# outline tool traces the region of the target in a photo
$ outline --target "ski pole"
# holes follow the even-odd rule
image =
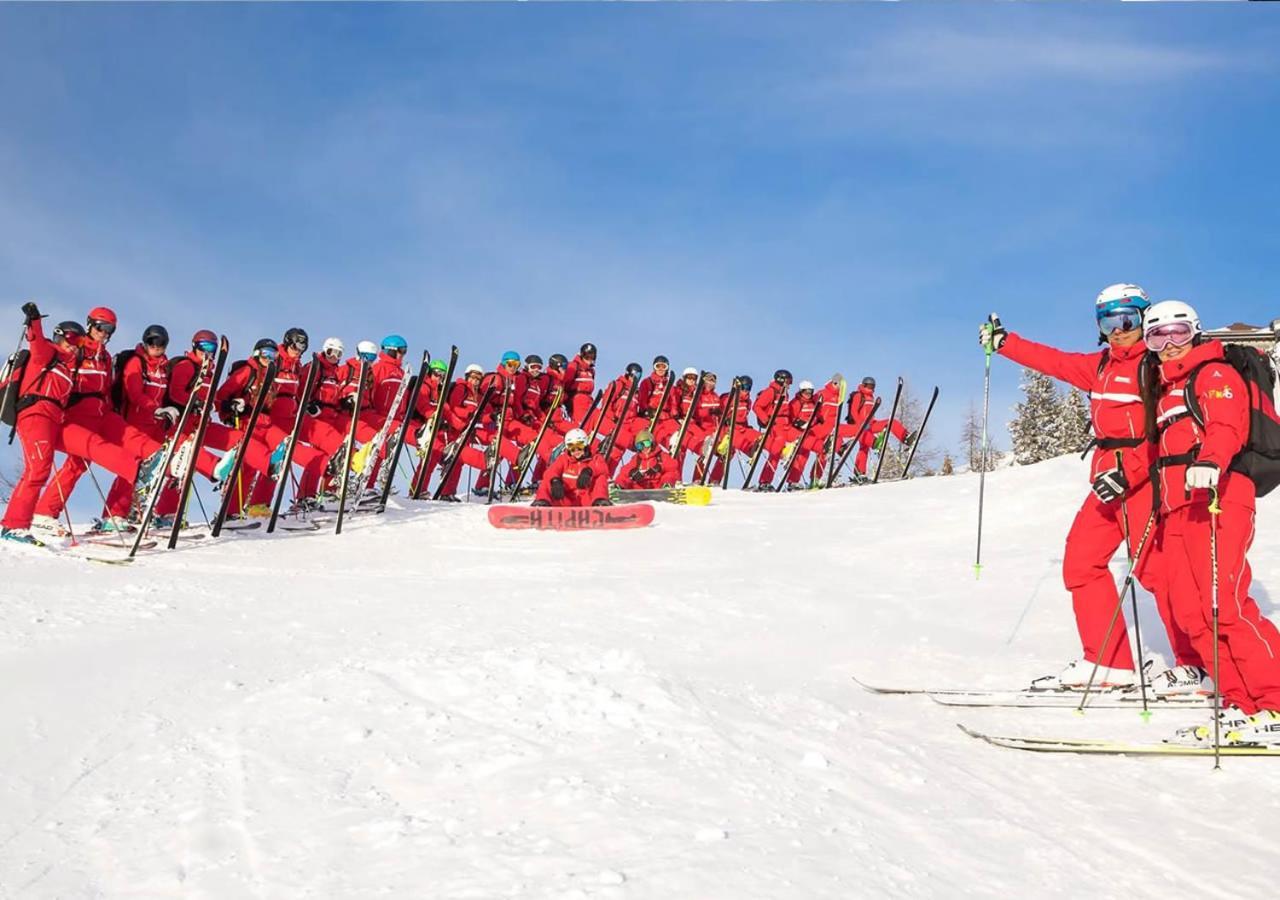
[[[1134,638],[1136,647],[1135,662],[1139,677],[1142,702],[1142,718],[1149,721],[1150,714],[1147,695],[1147,684],[1145,678],[1145,666],[1143,660],[1143,643],[1141,637],[1140,624],[1135,585],[1131,581],[1129,593],[1134,627]],[[1131,565],[1133,560],[1132,555],[1130,525],[1124,498],[1120,498],[1123,536]],[[1118,470],[1122,467],[1123,459],[1121,450],[1115,450],[1115,457]],[[1154,487],[1153,489],[1153,505],[1154,503]]]
[[[20,336],[14,350],[9,359],[12,360],[21,352],[22,346],[26,339],[29,328],[28,324],[24,322]],[[7,443],[12,444],[16,435],[16,416],[15,423],[10,429]],[[5,365],[5,377],[11,377],[12,373],[8,365]],[[21,390],[21,385],[19,385],[17,390]]]
[[[120,518],[109,512],[107,499],[95,474],[93,471],[91,462],[86,459],[86,469],[97,492],[103,503],[103,509],[104,513],[114,525],[118,525]],[[122,533],[117,528],[116,535],[120,543],[121,549],[127,549]]]
[[[54,483],[62,503],[63,513],[67,522],[68,536],[71,542],[71,546],[76,546],[78,542],[75,535],[67,503],[66,497],[57,478],[56,469],[53,473],[54,477]],[[38,455],[43,461],[43,453],[40,448],[38,441],[34,445]]]
[[[1081,715],[1091,692],[1092,686],[1101,661],[1103,651],[1109,644],[1111,635],[1122,609],[1126,592],[1131,589],[1136,571],[1148,542],[1157,515],[1158,507],[1153,498],[1153,507],[1141,539],[1130,560],[1128,572],[1119,592],[1119,598],[1111,619],[1097,654],[1098,658],[1095,662],[1089,678],[1086,684],[1080,703],[1074,711]]]
[[[1219,582],[1217,540],[1218,520],[1221,511],[1218,501],[1218,489],[1212,488],[1209,506],[1210,523],[1211,578],[1212,594],[1211,606],[1213,638],[1214,700],[1213,714],[1214,720],[1214,770],[1220,770],[1220,749],[1221,701],[1219,651],[1219,600],[1218,596]]]
[[[979,504],[978,515],[977,546],[974,567],[975,579],[980,579],[981,569],[981,550],[984,507],[985,477],[987,468],[988,446],[988,427],[989,405],[991,374],[991,359],[993,350],[989,345],[984,347],[985,359],[984,393],[982,439],[979,464],[980,470]]]

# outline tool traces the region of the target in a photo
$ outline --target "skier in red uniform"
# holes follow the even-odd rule
[[[1149,307],[1143,326],[1145,346],[1159,356],[1159,386],[1144,385],[1150,400],[1154,391],[1155,426],[1159,434],[1159,542],[1170,608],[1178,626],[1186,632],[1202,660],[1217,660],[1216,685],[1227,705],[1221,712],[1221,733],[1226,742],[1280,744],[1280,634],[1250,596],[1251,570],[1246,557],[1254,536],[1255,485],[1248,476],[1230,467],[1251,433],[1250,393],[1240,373],[1225,359],[1221,342],[1204,339],[1196,311],[1181,301],[1164,301]],[[1192,743],[1213,740],[1212,725],[1180,729],[1177,736]]]
[[[620,476],[617,480],[618,486],[625,489],[654,489],[676,486],[679,481],[679,473],[675,460],[655,440],[653,434],[646,429],[639,432],[634,442],[635,453],[622,468]]]
[[[637,405],[640,413],[644,420],[644,426],[654,434],[656,440],[660,440],[665,421],[671,419],[672,401],[672,392],[664,390],[672,377],[668,357],[659,354],[653,361],[651,374],[642,379],[637,389]]]
[[[182,410],[169,398],[169,377],[170,365],[166,352],[169,342],[168,331],[162,326],[152,324],[145,329],[141,342],[131,351],[122,351],[123,361],[118,355],[116,365],[121,379],[113,386],[119,397],[118,411],[127,423],[158,442],[164,442],[176,425]],[[107,494],[107,509],[127,509],[131,503],[134,487],[132,480],[117,476]],[[176,507],[177,493],[170,487],[163,491],[155,509],[156,525],[163,528],[167,523],[166,515]]]
[[[17,387],[15,430],[21,442],[23,458],[23,469],[13,488],[0,525],[0,538],[21,543],[36,544],[41,543],[31,532],[34,509],[53,468],[55,446],[59,443],[65,407],[72,391],[79,347],[85,336],[85,329],[77,322],[63,322],[55,328],[51,339],[44,336],[38,305],[29,302],[23,305],[29,354]],[[4,383],[20,375],[15,371],[7,371]]]
[[[573,429],[565,438],[563,451],[548,467],[546,476],[539,486],[533,506],[583,507],[612,505],[608,495],[609,478],[602,459],[593,453],[587,442],[587,434],[580,429]]]
[[[718,446],[710,482],[717,484],[721,483],[724,468],[732,459],[735,451],[749,456],[754,453],[762,437],[760,432],[750,427],[749,420],[752,405],[751,396],[753,381],[749,376],[741,375],[734,378],[734,384],[740,389],[736,405],[736,411],[730,408],[732,391],[723,397],[726,413],[726,423],[720,445],[726,448],[723,454]],[[728,446],[730,428],[728,422],[731,417],[734,421],[732,431],[732,446]]]
[[[772,380],[758,395],[752,408],[763,435],[773,418],[773,426],[765,441],[764,450],[767,454],[756,489],[763,492],[774,491],[772,481],[784,447],[799,437],[799,431],[792,426],[790,419],[788,394],[792,381],[792,373],[785,369],[778,369]]]
[[[111,388],[113,377],[112,359],[105,346],[116,329],[117,319],[113,311],[103,306],[90,311],[86,324],[86,336],[80,346],[80,358],[74,374],[75,384],[69,399],[57,449],[68,455],[37,503],[36,514],[52,521],[58,518],[78,481],[92,462],[135,484],[140,480],[144,488],[157,469],[163,455],[163,444],[125,421],[112,407]],[[110,505],[94,529],[100,531],[131,530],[126,520],[132,503],[131,495]]]
[[[589,342],[582,345],[578,354],[567,365],[564,370],[564,383],[566,403],[574,422],[583,424],[594,396],[595,388],[595,366],[597,355],[597,347]]]
[[[865,481],[869,454],[874,447],[883,447],[883,442],[888,438],[883,434],[886,430],[904,446],[909,446],[914,437],[900,420],[874,419],[863,430],[863,424],[875,408],[876,382],[873,376],[866,376],[850,398],[847,417],[841,439],[850,438],[862,431],[855,457],[855,482]]]
[[[272,438],[274,426],[269,422],[269,411],[276,399],[274,382],[268,388],[260,414],[252,433],[246,434],[247,420],[262,390],[265,371],[279,356],[278,344],[268,337],[257,341],[248,359],[233,366],[215,394],[218,415],[234,432],[235,444],[214,469],[214,479],[222,491],[234,491],[228,515],[237,516],[242,512],[255,517],[270,515],[271,479]],[[235,455],[234,449],[241,441],[245,442],[245,451],[240,473],[233,484],[227,484]]]
[[[1105,350],[1089,353],[1070,353],[1032,342],[1005,330],[994,313],[980,329],[980,341],[989,351],[1089,392],[1095,448],[1090,469],[1091,486],[1067,536],[1063,564],[1063,583],[1071,593],[1083,654],[1059,674],[1038,679],[1033,686],[1051,689],[1082,688],[1093,676],[1095,685],[1125,687],[1135,685],[1134,662],[1123,619],[1117,617],[1108,646],[1102,645],[1120,599],[1108,565],[1119,546],[1127,544],[1129,555],[1134,553],[1152,513],[1152,488],[1149,477],[1155,445],[1148,439],[1139,378],[1141,360],[1146,351],[1142,341],[1142,317],[1150,305],[1144,291],[1134,284],[1116,284],[1103,289],[1095,303],[1096,319]],[[1155,597],[1175,655],[1174,668],[1152,680],[1158,690],[1199,689],[1204,674],[1199,655],[1171,614],[1155,546],[1146,547],[1136,577]]]

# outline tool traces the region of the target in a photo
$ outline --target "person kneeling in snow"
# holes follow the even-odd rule
[[[632,489],[656,489],[675,486],[679,480],[679,473],[674,458],[656,443],[652,433],[646,429],[638,433],[634,444],[636,452],[628,466],[621,475],[622,486]]]
[[[580,429],[572,429],[565,437],[564,450],[552,461],[540,483],[533,506],[579,507],[612,505],[608,497],[608,477],[603,460],[595,456],[589,447],[586,433]]]

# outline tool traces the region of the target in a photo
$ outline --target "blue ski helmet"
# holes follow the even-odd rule
[[[390,334],[383,338],[381,345],[381,350],[397,350],[402,352],[407,351],[407,342],[404,337],[398,334]]]
[[[518,368],[521,363],[520,355],[515,350],[508,350],[501,355],[501,364],[505,366],[510,363],[514,363]]]

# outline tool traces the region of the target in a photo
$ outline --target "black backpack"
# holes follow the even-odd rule
[[[1257,496],[1264,496],[1280,485],[1280,415],[1277,411],[1277,389],[1280,385],[1280,377],[1272,356],[1252,347],[1225,343],[1223,347],[1225,361],[1241,375],[1249,395],[1250,416],[1248,437],[1243,448],[1233,459],[1229,468],[1250,478],[1254,483]],[[1196,366],[1188,376],[1184,397],[1188,412],[1197,424],[1204,428],[1203,414],[1196,399],[1195,381],[1202,368],[1216,359]]]
[[[32,395],[23,402],[21,391],[31,353],[28,348],[23,348],[10,356],[0,376],[0,422],[11,427],[15,426],[18,413],[40,399],[39,395]],[[58,364],[59,358],[55,353],[44,368],[41,374],[47,374]]]
[[[124,391],[123,378],[125,365],[137,355],[135,349],[127,349],[117,353],[114,360],[113,373],[114,377],[111,388],[111,398],[114,410],[124,416],[126,399]]]

